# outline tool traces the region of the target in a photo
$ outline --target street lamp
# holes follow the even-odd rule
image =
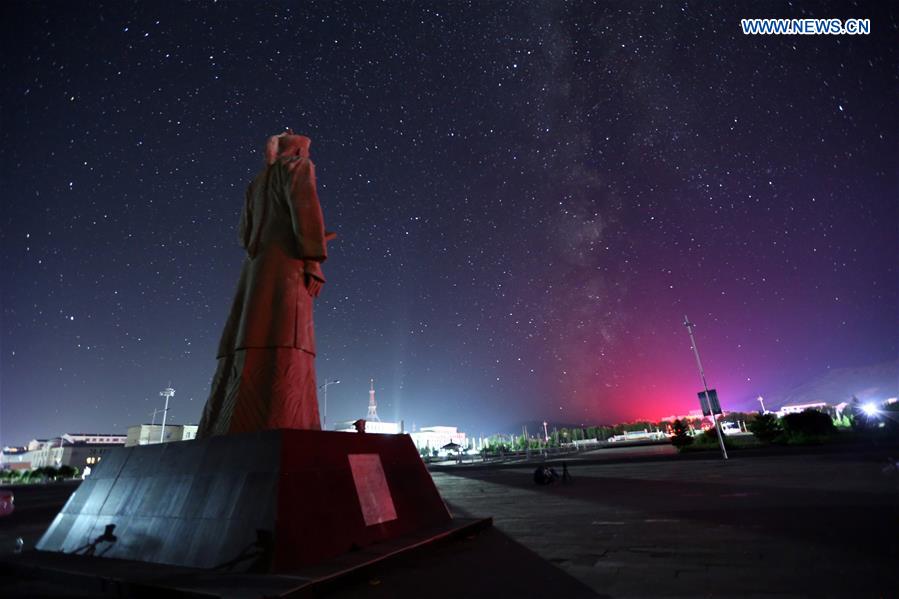
[[[163,412],[163,416],[160,437],[160,443],[163,443],[165,440],[165,431],[166,421],[168,409],[169,400],[174,396],[175,390],[169,386],[165,389],[159,393],[159,395],[165,397],[165,406]]]
[[[327,430],[327,390],[330,385],[337,384],[341,382],[339,379],[330,379],[318,387],[323,391],[324,406],[323,415],[323,423],[322,430]]]

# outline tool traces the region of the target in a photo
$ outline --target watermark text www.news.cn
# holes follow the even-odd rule
[[[843,20],[835,18],[823,19],[786,19],[764,18],[754,18],[750,19],[741,19],[741,27],[744,35],[866,35],[870,33],[871,27],[870,19],[847,19]]]

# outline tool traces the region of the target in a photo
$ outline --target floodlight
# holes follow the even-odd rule
[[[877,415],[879,411],[878,407],[872,402],[868,402],[862,405],[862,410],[864,414],[870,417]]]

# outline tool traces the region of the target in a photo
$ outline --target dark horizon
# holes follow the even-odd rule
[[[329,423],[365,416],[369,378],[375,378],[380,418],[418,425],[456,425],[473,436],[523,421],[618,422],[694,410],[700,381],[682,318],[692,319],[709,381],[727,408],[752,409],[759,394],[775,402],[796,393],[860,393],[872,398],[895,396],[899,387],[897,146],[895,10],[879,3],[683,6],[456,4],[173,4],[125,3],[103,7],[35,2],[3,4],[2,177],[2,327],[0,331],[0,445],[16,445],[78,429],[120,433],[162,406],[158,393],[170,383],[176,390],[168,419],[197,422],[215,367],[215,351],[243,258],[235,232],[246,185],[260,168],[265,138],[288,127],[310,137],[326,225],[339,235],[324,266],[327,282],[315,308],[318,379],[341,378],[328,392]],[[744,17],[870,18],[870,36],[746,36],[738,25]]]

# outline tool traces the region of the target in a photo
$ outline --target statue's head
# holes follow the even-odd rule
[[[309,155],[309,149],[311,142],[310,138],[295,134],[289,129],[283,133],[269,138],[266,145],[265,154],[267,164],[273,164],[278,158],[287,158],[298,157],[307,158]]]

